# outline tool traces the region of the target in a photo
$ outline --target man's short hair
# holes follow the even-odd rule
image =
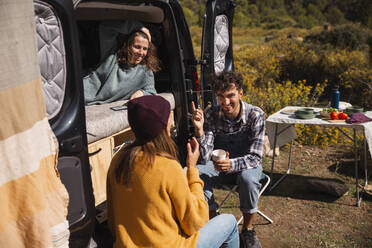
[[[239,90],[243,89],[243,79],[241,74],[233,71],[223,71],[220,73],[216,74],[213,78],[213,88],[215,92],[221,91],[224,92],[231,88],[231,87],[235,86],[237,90]]]

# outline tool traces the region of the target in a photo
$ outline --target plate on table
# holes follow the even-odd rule
[[[289,109],[281,111],[282,114],[291,115],[296,114],[294,113],[298,110],[296,109]]]
[[[331,119],[324,119],[327,121],[331,123],[346,123],[346,120],[336,119],[335,120]]]

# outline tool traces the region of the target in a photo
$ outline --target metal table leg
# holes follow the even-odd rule
[[[288,168],[285,174],[283,174],[274,184],[274,181],[272,179],[272,185],[269,189],[269,191],[273,190],[290,172],[291,160],[292,154],[293,140],[291,140],[289,155],[288,164]],[[272,161],[272,165],[270,177],[273,179],[273,171],[274,167],[275,159],[275,150],[277,142],[277,136],[289,128],[289,126],[285,128],[278,133],[278,125],[276,122],[275,126],[275,130],[274,143]]]
[[[356,130],[357,129],[353,128],[353,134],[354,146],[355,164],[355,168],[356,186],[356,190],[357,202],[356,204],[358,208],[360,206],[361,198],[359,194],[359,186],[358,179],[359,181],[358,174],[358,162],[357,149]]]
[[[274,143],[273,149],[272,162],[270,177],[272,180],[273,178],[273,172],[275,160],[275,152],[277,140],[278,130],[278,125],[276,122],[275,127]],[[269,190],[270,192],[270,189]]]
[[[292,155],[293,140],[291,140],[289,155],[288,163],[288,167],[286,172],[271,186],[269,190],[270,191],[276,187],[288,174],[290,174],[291,159]]]
[[[364,162],[364,168],[365,178],[365,182],[364,186],[367,186],[368,184],[368,175],[367,160],[367,142],[365,137],[365,133],[364,136],[364,160],[363,158]]]

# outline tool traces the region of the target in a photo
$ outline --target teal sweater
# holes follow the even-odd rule
[[[84,86],[85,101],[86,105],[100,104],[129,99],[137,90],[142,90],[145,95],[156,94],[156,91],[154,87],[154,77],[153,72],[143,65],[139,65],[126,69],[120,68],[118,63],[116,54],[112,54],[94,71],[87,76],[83,78]]]
[[[143,65],[137,65],[128,69],[121,68],[117,61],[117,56],[115,51],[117,46],[116,42],[116,38],[119,33],[129,33],[133,30],[139,30],[141,26],[137,23],[121,22],[106,22],[100,25],[101,56],[103,57],[108,56],[99,66],[99,67],[83,78],[85,101],[85,105],[101,104],[108,103],[120,100],[128,100],[137,90],[141,90],[145,95],[156,94],[156,91],[154,85],[154,76],[152,71]]]

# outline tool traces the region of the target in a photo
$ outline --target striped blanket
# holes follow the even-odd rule
[[[33,3],[29,0],[1,0],[0,5],[0,121],[0,208],[1,212],[0,225],[0,247],[68,247],[69,232],[66,217],[67,213],[68,197],[67,191],[61,182],[56,167],[58,151],[58,144],[48,122],[44,101],[41,79],[36,51],[36,36],[34,22]]]

